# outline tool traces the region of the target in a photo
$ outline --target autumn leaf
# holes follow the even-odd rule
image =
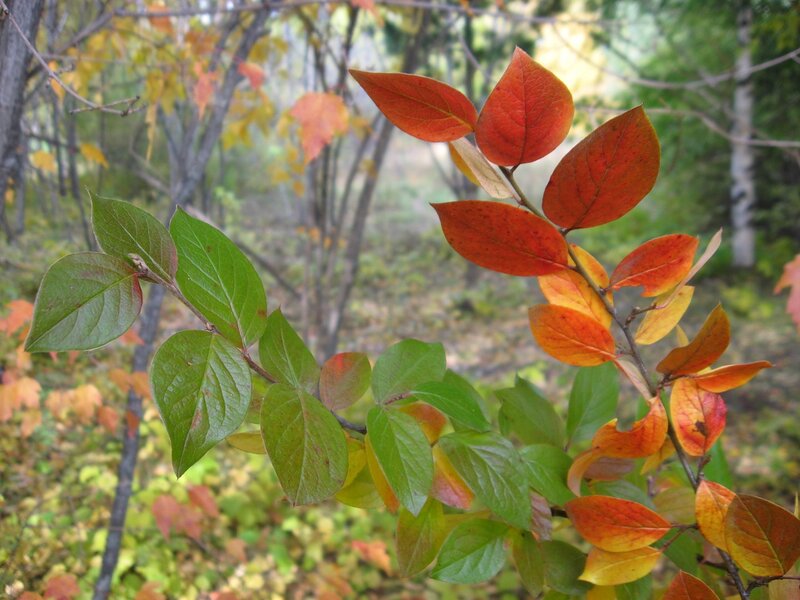
[[[592,548],[588,555],[584,570],[578,579],[603,586],[618,585],[634,581],[643,577],[652,571],[661,555],[661,551],[648,547],[622,552],[610,552],[597,548]]]
[[[550,153],[565,139],[572,122],[574,107],[571,93],[561,80],[533,59],[520,48],[516,48],[507,69],[490,94],[479,116],[475,134],[477,145],[490,161],[496,164],[512,167],[534,161]]]
[[[341,97],[331,93],[309,92],[302,96],[293,106],[290,111],[290,115],[297,121],[300,127],[300,136],[306,164],[315,159],[326,145],[332,141],[335,135],[344,133],[347,129],[348,119],[348,112]]]
[[[353,540],[351,544],[354,550],[367,562],[383,570],[387,575],[391,575],[391,565],[385,542],[378,540],[371,541]]]
[[[538,277],[538,282],[541,290],[546,299],[552,304],[571,308],[593,318],[607,330],[610,326],[612,316],[606,309],[605,305],[582,275],[574,271],[568,270],[563,270],[559,272]]]
[[[642,295],[646,297],[657,296],[669,291],[679,283],[692,267],[693,258],[699,242],[697,238],[683,234],[676,234],[659,237],[644,243],[627,255],[619,264],[611,276],[611,288],[644,286]]]
[[[734,560],[750,574],[761,577],[778,576],[785,574],[800,557],[800,520],[787,510],[762,498],[746,495],[740,495],[733,498],[728,508],[725,520],[725,537],[729,552]]]
[[[100,406],[97,411],[97,419],[99,424],[110,434],[114,434],[116,431],[119,423],[120,417],[119,413],[114,408],[107,406]]]
[[[714,443],[722,433],[725,427],[727,410],[724,400],[720,395],[700,388],[693,380],[686,378],[681,378],[674,383],[670,397],[670,416],[678,439],[682,448],[691,456],[702,456],[708,453]]]
[[[727,551],[727,542],[725,538],[725,521],[728,508],[730,504],[736,496],[736,494],[720,484],[706,480],[702,480],[697,489],[695,500],[695,513],[698,526],[701,533],[712,544],[721,549]]]
[[[662,600],[719,600],[717,595],[701,580],[684,571],[680,571],[677,576],[673,579]]]
[[[152,27],[162,33],[168,35],[172,35],[174,32],[172,22],[170,17],[149,16],[148,19]],[[156,2],[154,3],[150,3],[147,7],[148,12],[153,13],[157,13],[166,12],[168,9],[163,2]]]
[[[576,495],[580,497],[582,493],[581,484],[584,478],[586,472],[593,463],[602,458],[602,453],[593,448],[591,448],[582,452],[575,457],[568,471],[566,483],[568,488]]]
[[[29,155],[29,161],[32,166],[46,173],[53,174],[57,171],[57,167],[54,155],[46,150],[39,150]]]
[[[788,287],[790,290],[786,312],[791,315],[800,332],[800,255],[797,255],[792,261],[785,265],[783,273],[776,285],[774,291],[776,294]]]
[[[166,597],[158,591],[161,585],[159,582],[145,582],[135,595],[134,600],[166,600]]]
[[[26,300],[13,300],[6,305],[9,311],[5,318],[0,319],[0,332],[3,332],[10,336],[32,320],[34,305]]]
[[[481,267],[506,274],[520,276],[544,275],[564,269],[567,264],[567,254],[566,243],[558,231],[545,221],[526,211],[507,204],[489,201],[463,200],[432,205],[440,219],[444,235],[449,243],[460,255]]]
[[[678,324],[688,308],[693,298],[694,286],[684,286],[671,300],[667,299],[673,292],[669,292],[654,299],[654,307],[646,313],[635,334],[635,341],[641,345],[647,345],[655,343],[667,336]]]
[[[264,81],[266,76],[262,68],[258,64],[251,62],[240,62],[237,69],[238,73],[245,77],[248,81],[251,88],[256,89],[260,88]]]
[[[433,447],[434,469],[433,483],[431,490],[431,496],[446,505],[463,510],[468,510],[474,498],[474,494],[455,469],[450,461],[438,445],[437,445]]]
[[[183,508],[173,496],[167,494],[158,496],[152,505],[151,509],[157,526],[165,538],[169,539],[173,527],[177,522]]]
[[[447,422],[447,418],[439,411],[426,403],[415,402],[401,407],[398,409],[416,420],[426,437],[429,443],[434,444],[440,436]]]
[[[545,190],[543,200],[543,210],[550,220],[562,227],[573,229],[592,227],[616,220],[636,206],[654,186],[659,169],[660,153],[658,141],[652,125],[641,107],[636,107],[612,119],[598,128],[568,152],[555,169]]]
[[[41,425],[42,419],[42,412],[38,409],[26,411],[23,415],[22,421],[20,425],[20,434],[23,439],[28,437]]]
[[[202,64],[198,62],[194,64],[194,72],[197,78],[193,90],[193,98],[198,110],[199,117],[202,118],[207,107],[210,103],[214,94],[218,73],[215,71],[209,72],[204,70]]]
[[[73,574],[60,574],[49,578],[45,585],[44,597],[48,599],[59,600],[71,600],[80,594],[80,590],[77,579]]]
[[[465,138],[461,138],[448,143],[451,157],[457,168],[476,186],[481,188],[492,197],[498,199],[512,198],[515,194],[506,181],[497,170],[471,142]]]
[[[592,441],[592,447],[606,455],[619,458],[639,458],[649,456],[660,450],[666,438],[668,423],[665,409],[659,398],[655,397],[649,401],[650,407],[647,415],[634,423],[629,431],[620,431],[615,427],[618,420],[614,419],[600,428],[595,435]]]
[[[695,337],[689,344],[672,350],[657,366],[658,372],[673,375],[683,375],[696,373],[712,364],[723,354],[730,341],[730,326],[728,318],[721,305],[717,305],[708,317],[701,329]]]
[[[700,388],[711,392],[720,393],[745,385],[763,369],[774,367],[769,361],[756,361],[756,362],[724,366],[695,375],[690,376]]]
[[[89,161],[100,165],[105,168],[109,167],[108,162],[102,150],[96,145],[89,143],[81,143],[79,146],[80,153]]]
[[[392,513],[396,513],[400,505],[399,500],[391,488],[381,467],[376,457],[370,441],[369,434],[367,434],[364,439],[367,467],[377,491],[387,509]]]
[[[426,77],[400,73],[375,73],[350,69],[350,73],[391,123],[408,134],[428,142],[450,142],[465,136],[473,131],[477,120],[477,111],[468,98],[459,91],[439,81]]]
[[[670,293],[664,295],[665,299],[659,299],[658,307],[662,308],[671,303],[684,287],[700,270],[716,252],[720,248],[722,237],[722,229],[719,229],[712,237],[703,253],[694,265],[679,283],[673,289]]]
[[[564,507],[573,525],[584,539],[595,546],[609,552],[625,552],[648,546],[663,537],[670,530],[670,523],[650,509],[636,502],[608,496],[595,495],[576,498],[566,503]]]
[[[608,288],[610,284],[610,279],[603,265],[591,254],[588,251],[574,243],[569,243],[575,258],[587,273],[595,285],[600,288]],[[575,262],[570,255],[569,262],[570,266],[575,266]],[[607,295],[611,300],[611,293]]]
[[[219,517],[219,509],[210,489],[206,486],[200,485],[196,485],[188,487],[188,493],[189,501],[206,515],[212,518]]]
[[[102,403],[102,397],[98,389],[93,384],[86,384],[78,387],[73,390],[71,407],[80,421],[86,424],[90,423],[94,418],[96,410]]]
[[[532,332],[539,346],[546,352],[555,358],[570,365],[583,366],[593,366],[615,359],[615,343],[610,331],[593,318],[567,307],[551,305],[537,305],[529,309],[529,319]]]

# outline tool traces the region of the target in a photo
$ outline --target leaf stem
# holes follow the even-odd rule
[[[654,398],[659,394],[659,387],[654,385],[630,328],[632,318],[624,319],[619,316],[614,306],[600,287],[594,281],[570,245],[566,238],[568,231],[557,227],[539,210],[531,203],[514,178],[513,171],[503,167],[499,168],[519,196],[518,203],[555,227],[562,235],[567,245],[568,254],[575,264],[575,269],[584,279],[601,301],[605,308],[624,335],[628,346],[628,353],[632,358],[648,389]],[[667,433],[674,447],[679,461],[692,487],[696,491],[700,483],[700,477],[693,469],[686,454],[680,444],[672,424],[668,419],[668,429]],[[742,600],[750,600],[749,589],[745,587],[738,569],[731,558],[725,551],[719,550],[727,571],[733,582]],[[637,308],[635,312],[646,312]]]

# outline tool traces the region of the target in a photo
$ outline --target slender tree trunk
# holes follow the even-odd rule
[[[755,231],[753,220],[756,198],[754,174],[754,147],[747,141],[752,137],[754,100],[752,79],[749,70],[752,66],[751,37],[753,14],[749,1],[743,0],[737,13],[737,32],[738,54],[735,67],[736,72],[733,105],[734,120],[731,133],[733,138],[730,170],[732,182],[731,189],[731,217],[733,230],[732,241],[734,266],[749,268],[755,264]]]
[[[9,241],[13,240],[14,233],[6,214],[5,194],[9,184],[9,178],[16,172],[20,157],[21,120],[23,109],[23,99],[27,79],[26,72],[31,55],[24,43],[23,39],[8,20],[0,20],[0,223]],[[43,0],[7,0],[6,4],[28,40],[35,40],[43,5]],[[15,182],[16,187],[22,182]]]

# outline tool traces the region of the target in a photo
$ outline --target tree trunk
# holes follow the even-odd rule
[[[16,172],[20,157],[20,140],[24,93],[27,79],[26,75],[27,67],[31,57],[22,37],[7,17],[0,21],[0,223],[9,241],[13,240],[14,232],[6,216],[5,194],[9,184],[9,178]],[[27,39],[35,40],[43,5],[43,0],[6,0],[10,15],[14,18]],[[21,185],[21,181],[14,184]]]
[[[752,8],[748,1],[742,1],[737,14],[737,32],[738,54],[735,66],[735,87],[733,103],[734,120],[731,133],[733,139],[730,169],[732,182],[731,187],[731,217],[733,230],[732,241],[734,266],[748,268],[755,264],[755,232],[753,220],[756,197],[754,174],[754,147],[748,142],[752,136],[754,99],[751,75],[749,71],[752,66],[751,41],[751,33],[753,17]]]

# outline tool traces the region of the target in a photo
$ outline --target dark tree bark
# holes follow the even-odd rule
[[[7,218],[6,211],[5,194],[9,184],[9,178],[17,173],[21,158],[21,120],[23,109],[23,101],[27,78],[26,74],[31,55],[22,38],[7,18],[0,21],[0,223],[9,242],[14,239],[14,231]],[[28,40],[35,40],[43,5],[43,0],[7,0],[6,5]],[[16,181],[15,186],[22,185],[21,181]]]

